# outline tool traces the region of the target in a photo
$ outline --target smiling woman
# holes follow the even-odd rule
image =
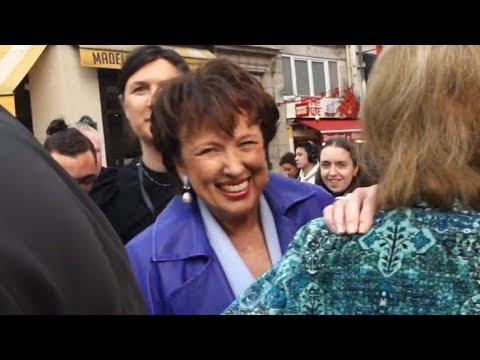
[[[256,124],[249,125],[247,116],[239,115],[233,136],[212,131],[207,128],[184,136],[182,140],[182,160],[178,165],[179,173],[187,175],[197,195],[203,199],[208,208],[212,210],[214,217],[236,222],[246,221],[250,217],[253,224],[255,215],[258,211],[258,199],[267,181],[267,170],[265,166],[266,158],[257,154],[263,154],[264,144],[260,127]],[[224,176],[219,176],[220,172]]]
[[[275,135],[279,113],[274,100],[254,77],[237,65],[225,60],[212,60],[197,71],[174,79],[159,91],[155,101],[152,122],[153,145],[162,154],[165,167],[171,173],[188,178],[193,195],[192,203],[184,203],[178,195],[151,226],[126,245],[136,277],[152,314],[220,314],[230,302],[281,258],[297,229],[310,220],[322,215],[323,209],[333,198],[321,188],[288,180],[281,176],[268,173],[266,155],[268,145]]]
[[[372,175],[364,169],[365,164],[360,164],[358,152],[353,143],[349,140],[343,137],[333,137],[327,141],[320,151],[320,165],[316,177],[316,183],[322,186],[334,196],[342,196],[353,191],[357,188],[363,186],[369,186],[375,183]]]

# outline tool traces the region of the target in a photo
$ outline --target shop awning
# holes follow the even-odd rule
[[[120,69],[125,59],[129,52],[139,45],[79,45],[80,51],[81,66],[99,68]],[[207,61],[216,57],[215,55],[206,49],[200,49],[184,47],[165,46],[161,45],[163,47],[172,49],[178,52],[186,61],[192,69],[196,68]]]
[[[205,49],[201,49],[184,47],[162,46],[168,48],[172,49],[179,53],[183,57],[184,57],[186,61],[189,65],[192,70],[198,67],[208,61],[215,58],[215,55],[209,51]]]
[[[12,95],[15,89],[29,71],[46,47],[46,45],[0,45],[0,96]]]
[[[14,95],[0,95],[0,105],[2,106],[14,116],[16,115],[15,112],[15,108]]]
[[[11,113],[15,116],[15,103],[13,93],[18,85],[30,70],[40,56],[47,45],[0,45],[0,104],[6,108]]]
[[[324,120],[326,119],[318,120],[301,120],[297,119],[296,121],[302,124],[319,131],[324,134],[334,133],[361,132],[362,130],[361,124],[359,120],[341,120],[337,119],[333,120]]]

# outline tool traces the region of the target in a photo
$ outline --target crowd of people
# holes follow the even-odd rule
[[[119,98],[126,119],[141,148],[141,155],[123,167],[103,167],[101,140],[97,131],[81,121],[68,126],[64,119],[54,119],[49,126],[43,148],[2,109],[0,125],[12,146],[24,147],[16,159],[4,157],[4,165],[22,182],[6,181],[2,188],[7,194],[14,185],[36,191],[30,180],[45,183],[41,196],[31,195],[29,212],[7,196],[0,211],[8,235],[0,243],[8,259],[0,294],[0,313],[91,313],[172,315],[229,314],[469,314],[478,313],[480,255],[478,241],[480,190],[477,93],[480,88],[480,70],[476,71],[480,55],[479,46],[391,46],[383,51],[371,73],[360,113],[367,145],[361,148],[344,137],[333,137],[321,145],[310,141],[297,144],[294,153],[285,153],[279,162],[283,175],[268,171],[267,148],[275,136],[280,115],[275,100],[250,72],[228,60],[214,59],[192,72],[178,52],[155,45],[144,45],[133,50],[123,63],[118,82]],[[14,227],[23,218],[33,216],[41,231]],[[31,213],[42,206],[41,215]]]
[[[359,159],[359,152],[355,143],[345,137],[335,136],[326,141],[320,148],[311,141],[300,143],[296,148],[296,154],[289,152],[285,153],[281,158],[279,164],[283,169],[285,176],[303,182],[319,185],[324,189],[335,197],[345,196],[359,187],[363,187],[373,185],[376,181],[376,177],[370,166],[364,161],[361,166]]]

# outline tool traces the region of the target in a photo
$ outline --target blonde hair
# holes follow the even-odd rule
[[[391,46],[384,50],[374,66],[367,88],[367,94],[362,104],[360,113],[368,145],[379,171],[378,203],[381,208],[397,208],[408,207],[419,198],[435,208],[449,209],[456,199],[466,205],[480,210],[480,46],[446,45],[439,46],[410,45],[406,46]]]

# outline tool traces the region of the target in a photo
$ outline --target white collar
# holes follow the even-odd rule
[[[319,166],[318,162],[307,174],[305,177],[303,169],[301,170],[299,175],[300,179],[299,180],[303,182],[305,182],[307,181],[314,176],[315,176],[318,170]]]

